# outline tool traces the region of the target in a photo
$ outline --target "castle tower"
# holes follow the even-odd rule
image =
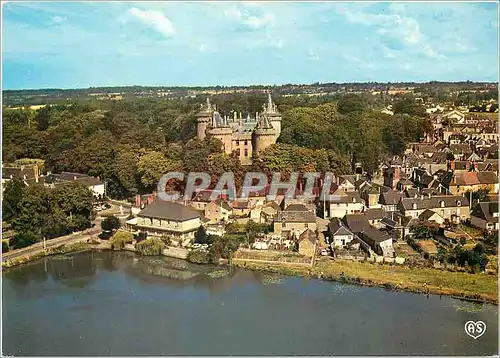
[[[254,156],[258,156],[263,150],[276,142],[276,131],[271,124],[267,116],[267,112],[262,115],[257,115],[257,125],[255,128],[253,135],[253,146]]]
[[[208,97],[205,105],[201,105],[201,109],[199,113],[198,111],[197,118],[197,137],[199,140],[203,140],[206,136],[207,128],[210,122],[212,116],[213,108]]]
[[[281,114],[278,110],[276,104],[273,102],[270,91],[268,94],[268,100],[267,104],[264,109],[265,113],[266,113],[270,123],[273,127],[275,130],[276,139],[278,138],[281,132],[281,124],[282,118]]]
[[[219,112],[215,110],[212,115],[212,121],[211,125],[207,129],[207,134],[211,136],[220,140],[223,144],[223,149],[226,154],[231,154],[232,150],[232,141],[233,131],[231,127],[228,122],[227,117],[222,117]]]

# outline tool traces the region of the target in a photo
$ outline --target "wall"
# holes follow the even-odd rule
[[[330,203],[330,217],[333,217],[342,218],[347,214],[351,214],[356,212],[360,212],[362,211],[364,207],[363,203]]]

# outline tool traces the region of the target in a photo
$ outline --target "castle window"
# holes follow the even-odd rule
[[[244,156],[247,157],[248,157],[248,150],[246,147],[244,150]]]
[[[236,145],[239,146],[239,140],[236,140]]]
[[[246,145],[247,147],[248,142],[246,139],[244,142],[245,147]]]

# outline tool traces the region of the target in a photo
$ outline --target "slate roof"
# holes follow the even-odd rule
[[[34,171],[32,167],[24,167],[23,169],[19,168],[15,168],[3,167],[2,170],[2,178],[5,179],[10,179],[11,175],[14,178],[23,179],[25,174],[27,179],[35,178],[34,177]]]
[[[428,209],[441,208],[441,202],[443,202],[445,207],[457,207],[459,202],[461,203],[460,207],[466,207],[470,204],[466,197],[458,196],[453,196],[449,195],[445,196],[440,196],[432,196],[434,197],[419,199],[421,198],[404,198],[401,200],[401,204],[405,210],[415,210]],[[416,209],[412,208],[415,203],[416,205]]]
[[[143,210],[138,213],[138,216],[150,218],[164,219],[173,221],[177,221],[181,222],[201,217],[200,213],[196,210],[188,206],[178,203],[170,202],[157,199],[150,204],[146,206]]]
[[[339,218],[332,218],[332,219],[328,225],[329,230],[332,235],[332,236],[343,235],[353,235],[353,234],[342,222]]]
[[[363,201],[362,200],[358,192],[346,192],[339,190],[333,193],[333,195],[337,195],[330,201],[331,204],[342,203],[360,203]]]
[[[298,241],[299,242],[306,240],[310,241],[313,244],[315,244],[317,239],[316,234],[310,229],[308,229],[306,230],[300,234]]]
[[[364,214],[368,221],[369,220],[374,220],[381,219],[386,216],[386,212],[383,209],[379,208],[374,208],[376,209],[368,209],[364,211]]]
[[[399,201],[401,199],[401,195],[398,192],[386,187],[382,187],[381,193],[379,197],[379,203],[385,205],[396,205]]]
[[[432,211],[433,210],[426,209],[419,215],[419,219],[423,221],[429,220],[433,215],[437,215],[439,216],[436,212]]]
[[[495,202],[481,202],[479,203],[474,207],[472,215],[487,221],[489,223],[499,222],[497,221],[499,220],[498,216],[494,217],[495,212],[497,215],[499,211],[499,205],[498,201],[493,201]]]
[[[283,221],[288,222],[311,223],[316,223],[316,215],[307,209],[304,205],[300,204],[290,204],[283,212],[279,212],[275,220],[281,222]]]

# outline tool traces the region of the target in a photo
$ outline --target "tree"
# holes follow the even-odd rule
[[[361,98],[361,97],[357,95],[347,94],[340,99],[337,104],[337,111],[342,114],[348,114],[354,112],[362,112],[366,110],[366,101]]]
[[[155,151],[143,151],[139,159],[137,167],[140,175],[142,184],[147,187],[156,186],[161,176],[169,172],[178,171],[180,170],[182,166],[181,162],[172,160],[165,157],[163,153]]]
[[[120,228],[121,226],[120,220],[116,217],[112,215],[107,217],[101,222],[101,227],[103,231],[114,231]]]
[[[157,238],[151,238],[138,242],[137,242],[135,246],[138,253],[142,255],[149,256],[154,256],[161,255],[166,245],[165,244],[161,239]]]
[[[129,244],[133,242],[133,234],[129,232],[123,231],[117,231],[110,240],[112,250],[121,250],[126,246],[124,245]]]
[[[202,226],[200,226],[196,232],[195,235],[195,242],[201,244],[207,244],[209,243],[208,236],[204,227]]]
[[[18,206],[22,199],[26,188],[26,186],[20,179],[14,178],[7,183],[4,190],[2,204],[2,211],[4,220],[9,221],[18,215],[20,210]]]
[[[34,232],[24,231],[25,232],[16,233],[12,238],[10,244],[11,242],[11,247],[14,249],[18,249],[29,246],[38,242],[40,242],[40,236]]]

